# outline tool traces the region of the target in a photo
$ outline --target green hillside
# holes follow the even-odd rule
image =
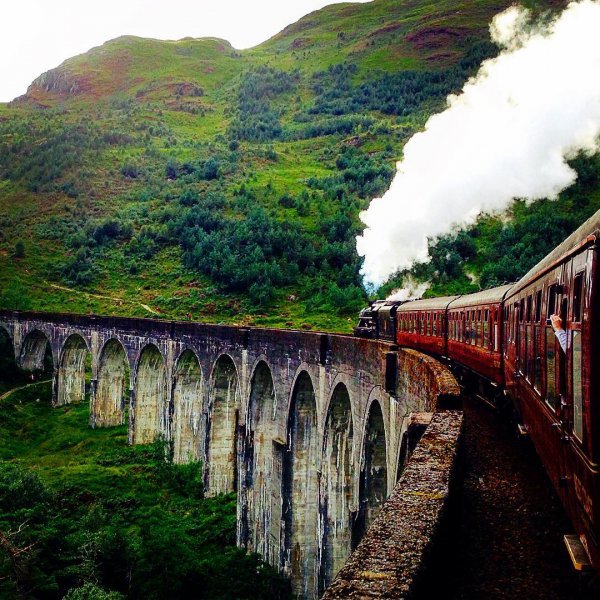
[[[289,598],[286,581],[256,556],[235,547],[236,501],[234,494],[204,499],[199,464],[178,465],[165,461],[165,447],[160,444],[128,446],[126,426],[90,430],[88,403],[73,404],[58,410],[50,406],[51,385],[48,381],[29,385],[0,398],[0,533],[3,551],[0,555],[0,598],[13,599],[95,598],[104,600],[180,598],[225,599]]]
[[[371,198],[385,192],[404,144],[485,59],[497,51],[489,41],[487,23],[510,1],[375,0],[371,3],[334,5],[310,14],[256,48],[239,52],[224,40],[186,38],[175,43],[124,36],[69,60],[34,81],[25,95],[0,108],[0,307],[196,319],[212,322],[348,330],[366,297],[360,278],[354,238],[361,228],[358,215]],[[539,11],[559,6],[562,2],[527,2]],[[466,267],[461,264],[455,279],[462,281]]]

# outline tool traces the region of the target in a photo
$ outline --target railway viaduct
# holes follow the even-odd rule
[[[380,342],[339,335],[293,331],[206,325],[192,322],[0,311],[0,325],[11,339],[19,366],[30,371],[41,370],[51,356],[53,373],[53,402],[56,406],[84,401],[89,390],[91,427],[108,427],[127,423],[130,443],[146,443],[161,437],[170,444],[175,462],[197,460],[203,463],[206,494],[237,492],[238,545],[257,552],[291,578],[296,596],[318,597],[338,572],[394,488],[417,430],[440,397],[458,393],[456,382],[444,366],[423,354]]]

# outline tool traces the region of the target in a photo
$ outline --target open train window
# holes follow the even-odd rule
[[[541,316],[542,293],[540,289],[539,291],[536,292],[535,311],[535,317],[534,319],[536,323],[539,323]]]
[[[548,292],[548,298],[547,319],[551,315],[555,313],[556,309],[556,305],[557,285],[555,284],[549,287]]]
[[[531,321],[532,313],[532,297],[531,295],[527,297],[526,306],[526,313],[525,320],[527,321]]]

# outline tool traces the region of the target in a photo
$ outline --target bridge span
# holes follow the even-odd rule
[[[311,598],[320,596],[347,559],[394,488],[413,443],[411,438],[427,419],[421,413],[432,413],[441,396],[458,394],[458,386],[449,371],[436,360],[415,351],[372,340],[323,333],[211,325],[161,320],[0,311],[0,324],[11,339],[18,365],[30,371],[40,370],[51,356],[53,376],[53,403],[58,406],[84,400],[89,390],[91,427],[108,427],[127,423],[130,443],[147,443],[161,437],[170,444],[175,462],[202,461],[206,494],[237,492],[237,544],[255,552],[291,578],[295,596]],[[86,365],[90,384],[86,389]]]

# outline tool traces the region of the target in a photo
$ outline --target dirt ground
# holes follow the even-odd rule
[[[462,484],[458,487],[443,543],[437,549],[425,576],[424,588],[418,597],[462,600],[489,599],[600,600],[600,588],[592,589],[573,569],[561,536],[573,531],[530,441],[518,438],[512,425],[496,411],[476,399],[466,398],[464,402],[465,420],[465,433],[462,451]]]

